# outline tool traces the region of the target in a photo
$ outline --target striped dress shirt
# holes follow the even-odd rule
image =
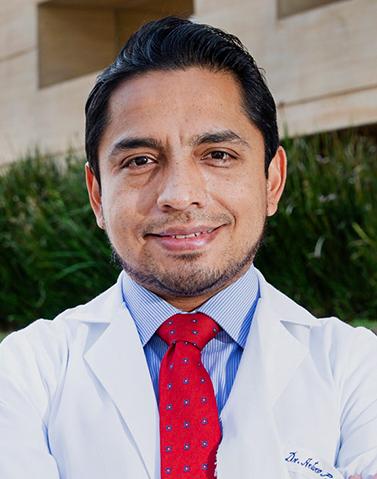
[[[259,297],[259,284],[257,275],[252,265],[243,276],[208,300],[196,310],[191,312],[202,312],[213,318],[223,329],[203,348],[201,356],[203,364],[210,376],[212,381],[216,398],[219,414],[224,406],[231,390],[236,374]],[[134,282],[128,275],[124,275],[122,286],[123,300],[125,305],[129,310],[136,325],[145,354],[157,400],[159,395],[158,384],[160,364],[163,357],[168,348],[167,344],[155,333],[162,323],[171,316],[182,312],[155,294]]]

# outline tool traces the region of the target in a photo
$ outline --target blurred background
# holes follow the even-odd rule
[[[279,213],[269,224],[266,240],[255,263],[275,285],[318,315],[335,315],[352,324],[377,328],[377,126],[377,0],[49,0],[0,0],[0,329],[2,335],[24,326],[38,317],[52,318],[60,311],[89,299],[115,281],[118,271],[112,263],[106,239],[96,226],[88,205],[83,179],[84,104],[98,72],[110,63],[131,33],[146,21],[174,14],[217,26],[239,36],[264,72],[277,104],[280,133],[290,161],[288,185]]]

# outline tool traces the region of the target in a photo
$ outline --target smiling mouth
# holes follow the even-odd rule
[[[187,234],[166,234],[168,233],[157,234],[151,235],[153,236],[164,237],[168,237],[176,239],[183,239],[196,238],[202,236],[200,235],[208,234],[212,233],[216,228],[212,228],[204,231],[200,231]]]
[[[215,227],[210,227],[207,225],[196,225],[198,226],[185,227],[181,226],[171,227],[157,233],[150,233],[145,236],[155,240],[159,246],[166,250],[171,252],[196,251],[200,251],[211,243],[217,236],[219,231],[224,225],[222,225]]]

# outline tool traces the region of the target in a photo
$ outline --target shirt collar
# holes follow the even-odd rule
[[[239,279],[213,296],[194,311],[204,313],[212,317],[232,339],[244,348],[257,302],[259,298],[259,281],[253,264]],[[144,347],[162,323],[172,315],[183,312],[134,281],[124,273],[122,284],[123,300],[135,322],[143,347]]]

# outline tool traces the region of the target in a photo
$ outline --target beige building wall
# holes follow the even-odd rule
[[[278,104],[281,133],[295,135],[373,123],[377,123],[377,38],[375,31],[377,0],[111,0],[52,0],[43,2],[36,0],[0,0],[0,163],[7,163],[37,146],[44,151],[63,152],[69,147],[82,150],[84,133],[84,103],[98,72],[111,61],[129,34],[143,22],[168,14],[192,15],[196,20],[218,26],[238,35],[250,50],[260,66],[264,68],[268,82]]]
[[[257,62],[266,72],[267,79],[278,105],[281,134],[297,135],[373,123],[377,123],[377,37],[376,32],[377,0],[349,0],[339,1],[317,0],[272,0],[258,1],[236,0],[197,0],[196,15],[201,20],[219,25],[237,34],[251,51]]]

